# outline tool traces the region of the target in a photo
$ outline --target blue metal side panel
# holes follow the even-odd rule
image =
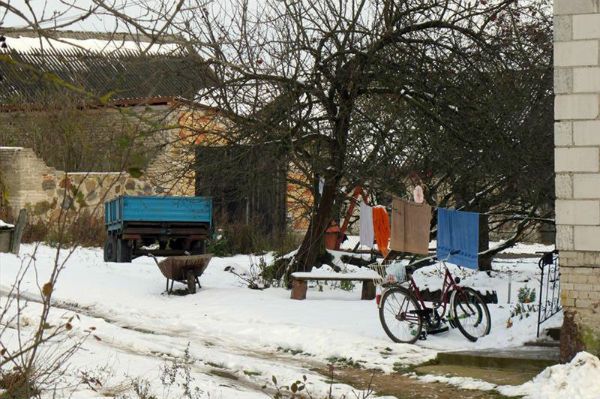
[[[105,223],[107,227],[108,231],[113,231],[122,229],[122,221],[120,215],[122,214],[121,210],[123,201],[122,202],[122,197],[119,197],[105,203]]]
[[[116,218],[121,221],[168,222],[202,222],[211,223],[212,217],[212,199],[204,197],[158,197],[136,196],[126,196],[118,198],[121,202]]]

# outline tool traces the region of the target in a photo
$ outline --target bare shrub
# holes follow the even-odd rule
[[[40,218],[34,218],[28,222],[24,230],[22,241],[24,243],[44,242],[52,246],[57,246],[60,241],[64,245],[71,246],[76,245],[84,247],[102,247],[106,238],[106,232],[103,219],[95,215],[89,209],[85,209],[80,212],[70,211],[66,217],[70,220],[62,230],[56,220],[48,220]]]
[[[191,357],[188,344],[181,358],[174,358],[164,363],[160,368],[160,381],[162,390],[160,395],[152,391],[152,385],[147,379],[135,378],[131,379],[132,388],[130,392],[118,397],[120,399],[165,399],[175,397],[186,399],[198,399],[202,397],[204,393],[195,383],[192,373],[192,366],[195,360]]]
[[[52,297],[58,276],[70,254],[61,258],[59,249],[49,281],[42,284],[38,284],[41,310],[32,320],[25,313],[29,304],[27,299],[22,295],[21,285],[27,273],[36,271],[36,247],[31,255],[23,260],[15,282],[0,305],[0,354],[0,388],[6,389],[7,398],[24,398],[37,397],[46,392],[54,392],[70,388],[64,379],[64,375],[69,366],[69,360],[93,332],[95,328],[86,329],[79,334],[73,334],[76,315],[68,318],[51,318]],[[7,337],[14,338],[8,341]]]

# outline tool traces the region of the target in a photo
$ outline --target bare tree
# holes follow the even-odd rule
[[[201,1],[178,1],[166,3],[136,2],[138,18],[128,12],[125,4],[94,0],[90,14],[109,16],[130,32],[150,39],[150,44],[161,43],[167,35],[172,35],[202,63],[207,61],[213,66],[218,82],[217,86],[199,93],[198,100],[217,108],[226,128],[216,133],[216,145],[230,144],[275,149],[304,177],[295,181],[312,192],[314,198],[309,228],[296,257],[294,270],[310,270],[321,250],[324,231],[341,206],[344,186],[364,183],[380,187],[381,176],[390,176],[387,169],[399,169],[405,181],[412,169],[434,167],[433,162],[417,165],[429,153],[445,145],[442,140],[434,144],[425,132],[444,130],[460,144],[481,145],[469,137],[482,126],[465,125],[477,117],[464,118],[465,109],[455,104],[462,101],[460,79],[482,83],[520,67],[504,51],[508,49],[522,53],[532,49],[519,33],[525,25],[522,20],[532,13],[531,4],[523,6],[512,0],[478,1],[448,0],[354,0],[345,2],[329,1],[267,1],[257,4],[244,0],[206,4]],[[434,174],[441,181],[431,183],[432,188],[447,188],[450,184],[461,197],[453,198],[453,203],[470,202],[471,194],[488,183],[460,185],[460,181],[469,181],[469,175],[440,160]],[[506,118],[506,114],[489,115],[488,121]],[[493,187],[499,173],[486,177]],[[459,90],[436,93],[449,85]],[[322,192],[314,182],[317,178],[323,179]],[[393,182],[386,191],[394,193]]]
[[[9,396],[36,397],[49,392],[55,394],[60,387],[62,375],[69,366],[68,361],[84,342],[87,337],[94,334],[92,329],[70,336],[79,327],[73,318],[52,322],[55,289],[68,260],[81,243],[82,237],[73,237],[72,230],[84,231],[88,222],[102,211],[102,202],[110,190],[110,185],[98,201],[99,205],[74,209],[68,206],[58,208],[59,213],[55,222],[55,249],[53,262],[48,275],[39,275],[36,264],[37,245],[25,259],[9,291],[2,294],[0,306],[0,381]],[[48,1],[43,4],[18,3],[0,2],[0,17],[3,23],[2,32],[6,34],[26,28],[36,32],[41,52],[63,41],[57,35],[56,29],[68,28],[92,18],[109,14],[114,17],[116,31],[120,25],[119,13],[129,9],[121,4],[93,4],[83,10],[75,1],[60,2],[60,9],[52,9],[53,3]],[[144,126],[133,135],[144,138],[151,137],[156,133],[157,124],[141,113],[129,112],[125,109],[110,106],[110,93],[97,93],[43,70],[39,70],[25,63],[20,63],[3,53],[1,61],[15,64],[23,72],[22,79],[34,77],[41,83],[49,83],[63,90],[70,100],[76,99],[74,108],[62,108],[63,114],[59,121],[65,128],[54,130],[55,134],[63,134],[63,146],[57,146],[59,166],[65,169],[64,180],[68,180],[72,168],[77,168],[80,160],[70,158],[69,144],[81,145],[79,132],[81,120],[76,120],[77,106],[86,105],[103,106],[130,122],[137,121],[136,126]],[[154,32],[163,32],[171,21],[162,14],[153,14],[140,22],[148,28],[142,34],[149,36]],[[39,310],[31,328],[22,328],[22,318],[28,302],[38,302]],[[129,164],[135,140],[127,140],[122,146],[118,160],[121,164],[118,170],[123,171]],[[39,292],[23,292],[20,285],[26,274],[33,275]],[[75,185],[69,190],[65,189],[60,205],[66,203],[67,196],[82,189]],[[87,167],[92,170],[98,167],[93,161],[88,159]],[[55,145],[61,141],[55,137],[44,145]],[[7,26],[4,22],[9,19],[17,22],[15,26]],[[147,51],[155,42],[147,42],[142,51]],[[41,128],[39,119],[31,128]],[[40,145],[40,136],[31,138]],[[51,119],[47,114],[40,119]],[[102,162],[101,158],[96,158],[95,162]],[[61,397],[70,396],[62,392]]]
[[[395,95],[408,110],[415,108],[414,97],[427,95],[421,84],[423,65],[446,61],[451,58],[467,59],[474,54],[491,51],[494,32],[489,25],[509,8],[513,1],[471,2],[456,0],[427,0],[383,1],[355,0],[343,2],[324,0],[319,2],[297,1],[266,1],[257,6],[246,1],[232,2],[202,9],[202,14],[182,12],[178,26],[191,45],[212,64],[220,82],[217,88],[203,93],[198,99],[215,104],[232,123],[226,138],[230,143],[254,144],[275,143],[285,149],[290,162],[305,173],[307,187],[311,186],[316,175],[324,180],[322,192],[312,189],[315,202],[310,225],[295,259],[295,270],[310,270],[319,255],[324,232],[333,217],[341,186],[356,180],[357,171],[349,168],[351,158],[357,156],[355,143],[367,144],[361,154],[366,163],[377,156],[383,144],[399,132],[380,129],[383,122],[376,111],[366,106],[375,100]],[[381,78],[387,74],[402,74],[404,91]],[[366,126],[365,131],[357,132],[352,126]]]
[[[432,205],[480,212],[482,216],[480,235],[481,268],[490,267],[491,256],[515,242],[541,223],[552,223],[553,208],[552,93],[552,12],[548,1],[539,0],[518,8],[509,7],[488,24],[487,30],[495,33],[486,44],[488,52],[467,49],[469,57],[449,53],[443,57],[431,58],[426,55],[416,58],[410,74],[402,73],[408,63],[398,62],[403,55],[390,50],[386,63],[391,67],[378,75],[389,89],[395,87],[395,93],[375,98],[363,107],[381,121],[379,127],[383,130],[379,137],[386,137],[379,145],[373,139],[378,135],[362,136],[367,145],[378,146],[378,155],[361,177],[383,202],[389,193],[407,197],[413,184],[420,183],[426,190],[427,201]],[[499,231],[510,232],[502,244],[492,249],[488,248],[489,234]],[[359,170],[361,160],[353,162],[352,170]],[[353,128],[364,130],[370,125],[362,123]],[[402,102],[402,93],[411,98]]]

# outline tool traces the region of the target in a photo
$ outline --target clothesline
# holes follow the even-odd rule
[[[480,215],[489,216],[503,216],[520,218],[520,220],[524,219],[528,219],[552,223],[556,219],[537,217],[529,217],[529,216],[516,213],[512,213],[496,212],[490,211],[488,212],[480,212],[479,211]],[[363,189],[361,188],[359,193],[363,203],[365,203],[370,206],[383,206],[391,209],[392,205],[385,206],[380,204],[376,205],[372,204],[369,200]],[[360,200],[352,194],[346,192],[339,188],[339,191],[347,196],[350,196],[350,201],[356,201]],[[446,206],[429,205],[435,213],[439,208],[448,209],[448,207]],[[465,211],[465,205],[454,208],[459,211]],[[387,192],[388,195],[399,198],[401,198],[392,193]],[[476,211],[468,211],[471,212],[478,212]],[[420,202],[415,201],[416,203]]]
[[[425,203],[419,204],[401,199],[397,197],[393,199],[391,225],[386,209],[381,206],[372,207],[362,202],[360,208],[361,226],[360,235],[360,244],[373,248],[374,240],[385,258],[390,250],[425,255],[429,253],[428,247],[432,214],[432,207]],[[478,267],[479,231],[479,213],[453,210],[439,207],[437,211],[438,215],[438,242],[436,254],[439,259],[445,259],[452,263],[475,269]]]
[[[520,220],[527,219],[538,221],[552,223],[556,220],[552,218],[536,217],[532,217],[525,214],[512,213],[496,212],[480,212],[472,210],[468,211],[464,211],[464,207],[459,207],[454,209],[458,211],[472,212],[476,212],[484,216],[503,216],[512,217],[516,220]],[[452,208],[430,205],[432,212],[436,212],[440,209],[450,209]],[[387,205],[389,206],[381,205],[369,205],[372,206],[380,206],[384,207],[389,210],[393,210],[393,205]]]

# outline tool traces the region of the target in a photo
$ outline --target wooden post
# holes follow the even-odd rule
[[[303,300],[306,299],[307,287],[307,281],[303,280],[301,280],[293,279],[292,282],[291,299],[299,300]]]
[[[18,255],[19,253],[21,241],[25,226],[26,226],[28,217],[26,209],[21,209],[18,217],[14,232],[13,233],[11,243],[11,253]]]
[[[375,299],[376,295],[376,288],[374,282],[371,280],[364,280],[362,286],[362,290],[361,299],[364,300],[371,300]]]

